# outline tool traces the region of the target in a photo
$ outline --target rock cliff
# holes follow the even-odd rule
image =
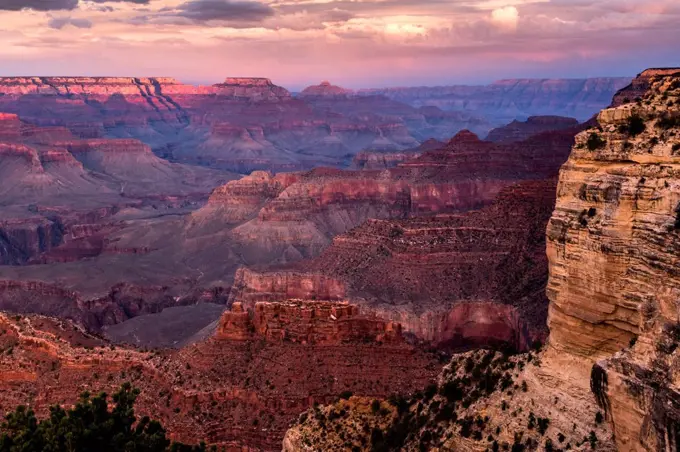
[[[545,257],[545,227],[554,205],[555,180],[526,182],[504,189],[492,205],[481,210],[458,214],[444,214],[400,220],[370,220],[359,227],[334,238],[332,244],[317,258],[299,263],[284,271],[264,272],[242,269],[237,272],[229,300],[252,307],[256,302],[290,298],[329,300],[350,299],[362,304],[363,308],[383,318],[401,323],[405,331],[421,339],[446,347],[507,344],[518,349],[527,349],[533,341],[546,337],[547,300],[544,293],[547,280],[547,261]]]
[[[243,248],[242,254],[257,255],[262,258],[260,262],[289,262],[316,255],[331,242],[332,238],[362,224],[369,219],[396,219],[471,209],[491,203],[501,189],[522,180],[554,176],[568,154],[577,128],[540,134],[519,143],[499,144],[483,141],[469,131],[460,132],[443,146],[431,141],[418,156],[385,170],[344,171],[326,168],[299,173],[273,175],[259,171],[239,181],[234,181],[216,190],[206,206],[193,214],[187,234],[199,236],[212,233],[210,225],[243,222],[224,235]]]
[[[632,84],[617,95],[612,108],[603,110],[598,117],[598,127],[586,131],[577,137],[577,143],[561,173],[556,209],[548,227],[548,254],[551,266],[549,283],[551,346],[560,352],[580,357],[588,366],[598,361],[592,373],[593,390],[612,423],[619,450],[673,450],[677,445],[679,367],[676,358],[679,286],[677,273],[678,183],[680,112],[680,69],[652,70],[644,71]]]
[[[546,131],[559,130],[573,128],[578,126],[578,121],[572,118],[561,117],[557,116],[533,116],[522,122],[516,120],[505,126],[498,128],[492,130],[487,137],[486,140],[494,142],[508,143],[522,141]]]

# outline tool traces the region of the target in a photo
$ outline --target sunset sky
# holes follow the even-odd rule
[[[227,76],[265,76],[286,87],[296,89],[326,79],[351,88],[425,84],[486,83],[500,78],[529,77],[569,77],[633,75],[650,66],[680,66],[680,0],[263,0],[95,0],[0,0],[0,75],[96,75],[173,76],[190,83],[215,83]]]

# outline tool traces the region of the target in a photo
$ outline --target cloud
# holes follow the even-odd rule
[[[0,10],[15,11],[29,9],[39,11],[74,10],[79,4],[79,0],[0,0]],[[88,1],[96,3],[117,2],[122,2],[140,4],[148,4],[150,0],[90,0]]]
[[[178,6],[174,15],[192,20],[196,22],[219,21],[224,21],[231,22],[235,21],[256,22],[263,20],[274,15],[274,10],[269,6],[259,2],[244,0],[192,0]]]
[[[61,10],[72,10],[78,6],[78,0],[0,0],[0,10],[18,11],[24,9],[31,9],[40,11]]]
[[[70,25],[77,28],[92,28],[92,22],[87,19],[82,19],[67,17],[54,17],[49,20],[48,25],[51,28],[60,30],[66,26]]]
[[[503,8],[494,9],[491,13],[491,18],[493,22],[502,28],[513,31],[516,30],[519,22],[519,12],[516,7],[512,6],[501,7]]]

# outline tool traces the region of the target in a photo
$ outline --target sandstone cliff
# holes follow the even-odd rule
[[[672,450],[677,447],[679,369],[676,355],[679,287],[677,273],[678,240],[678,158],[680,121],[680,69],[644,71],[631,85],[616,96],[613,107],[602,111],[598,117],[599,127],[583,132],[561,174],[556,209],[548,228],[548,252],[551,276],[549,285],[551,346],[560,352],[580,357],[588,365],[601,359],[593,370],[593,390],[612,423],[619,450]]]

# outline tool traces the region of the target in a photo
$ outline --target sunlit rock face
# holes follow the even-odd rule
[[[571,156],[561,171],[556,208],[547,229],[550,278],[547,293],[551,301],[549,319],[551,348],[578,358],[587,365],[597,362],[592,373],[592,388],[612,423],[619,450],[674,450],[678,443],[680,365],[677,357],[680,287],[680,277],[678,273],[680,182],[680,69],[652,69],[644,72],[627,88],[617,94],[612,108],[604,109],[597,118],[598,126],[578,134]]]

